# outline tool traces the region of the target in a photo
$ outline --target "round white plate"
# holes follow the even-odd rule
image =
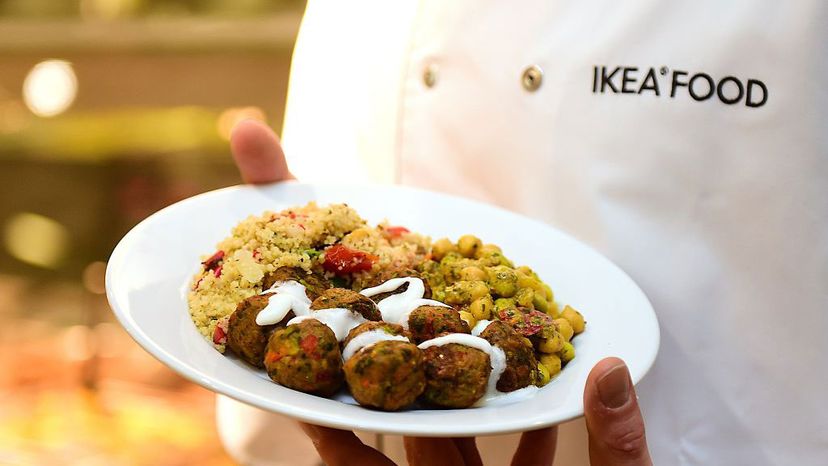
[[[645,295],[623,271],[592,249],[552,227],[502,209],[464,199],[405,187],[315,185],[290,182],[257,187],[239,186],[198,195],[157,212],[132,229],[115,248],[107,267],[106,286],[108,299],[120,323],[144,349],[183,376],[211,390],[261,408],[320,425],[348,429],[422,436],[469,436],[524,431],[559,423],[583,415],[582,395],[587,374],[596,362],[609,355],[624,358],[636,384],[651,367],[659,347],[659,329],[655,314]],[[376,411],[338,401],[297,392],[271,382],[264,373],[219,353],[199,334],[189,317],[184,290],[203,255],[212,251],[236,223],[250,215],[301,205],[313,200],[321,204],[346,202],[371,223],[384,220],[436,238],[475,234],[487,242],[498,244],[516,265],[529,265],[554,289],[557,302],[570,304],[582,312],[587,322],[587,330],[573,340],[577,357],[533,398],[508,405],[456,410],[412,410],[392,413]]]

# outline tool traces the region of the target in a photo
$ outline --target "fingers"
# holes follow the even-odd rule
[[[458,438],[452,438],[455,447],[458,451],[463,459],[465,466],[482,466],[483,463],[479,452],[476,446],[475,438],[471,437],[462,437]]]
[[[381,453],[363,444],[353,432],[345,431],[302,423],[299,423],[303,430],[313,443],[320,457],[327,466],[363,465],[368,466],[394,466],[393,462]]]
[[[584,396],[584,402],[586,422],[589,433],[589,445],[590,461],[593,466],[615,465],[634,466],[652,464],[646,442],[644,424],[627,367],[622,360],[615,358],[606,358],[598,363],[592,370],[587,379]]]
[[[244,183],[259,184],[294,179],[288,169],[284,154],[277,136],[266,124],[252,119],[240,121],[232,130],[230,144],[232,153]]]
[[[556,448],[558,431],[557,426],[538,430],[526,432],[521,436],[520,442],[512,461],[512,466],[533,466],[552,465],[554,458]]]
[[[404,445],[409,466],[463,466],[466,464],[463,456],[456,445],[454,439],[445,438],[404,437]],[[468,443],[463,447],[468,449]],[[477,457],[479,461],[479,453]]]

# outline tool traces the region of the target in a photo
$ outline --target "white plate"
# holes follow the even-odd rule
[[[109,302],[122,325],[144,349],[185,377],[209,389],[263,409],[273,411],[316,424],[339,428],[422,436],[470,436],[530,430],[562,422],[583,415],[582,394],[588,372],[595,363],[608,355],[624,358],[636,384],[651,367],[659,347],[659,330],[655,314],[645,295],[623,271],[595,251],[567,235],[543,223],[495,207],[455,197],[404,187],[378,186],[347,187],[289,182],[260,187],[242,186],[213,191],[180,202],[155,213],[131,230],[116,247],[107,267],[106,286]],[[506,256],[519,265],[529,265],[554,289],[557,301],[571,304],[582,312],[587,322],[587,330],[573,340],[577,356],[550,384],[538,391],[536,397],[508,405],[456,410],[414,410],[390,413],[371,410],[338,401],[301,393],[272,383],[264,373],[217,352],[197,331],[189,317],[183,289],[200,261],[200,256],[213,250],[237,222],[252,214],[304,204],[313,199],[321,204],[346,202],[371,223],[384,220],[436,238],[471,233],[501,246]]]

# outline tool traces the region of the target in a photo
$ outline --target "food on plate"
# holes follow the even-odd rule
[[[414,344],[402,341],[384,340],[363,348],[345,362],[344,368],[346,381],[353,397],[362,405],[388,411],[395,411],[412,404],[423,391],[426,383],[421,350]]]
[[[246,362],[257,367],[264,367],[263,359],[269,336],[280,323],[284,327],[285,320],[276,324],[262,326],[256,323],[257,316],[269,303],[269,299],[273,294],[266,294],[253,296],[242,301],[230,317],[227,324],[226,345],[237,355]],[[293,317],[289,313],[285,319]]]
[[[311,304],[310,309],[315,310],[339,308],[344,308],[360,314],[367,320],[376,321],[381,320],[381,315],[375,303],[369,298],[349,289],[337,288],[330,288],[321,293]]]
[[[572,340],[587,328],[583,316],[572,306],[559,307],[550,288],[529,266],[516,267],[496,245],[485,243],[473,235],[462,235],[456,243],[444,238],[435,242],[404,227],[384,223],[371,227],[348,205],[338,204],[323,207],[312,204],[250,217],[239,223],[213,253],[204,256],[190,286],[188,297],[190,315],[198,330],[221,352],[228,349],[250,365],[265,368],[271,379],[288,388],[327,397],[346,387],[359,405],[393,411],[416,405],[443,408],[463,408],[520,399],[548,383],[576,356]]]
[[[497,382],[497,389],[502,392],[511,392],[534,384],[537,379],[537,363],[531,342],[506,323],[499,321],[493,321],[486,326],[479,336],[493,345],[503,350],[506,356],[506,368]]]
[[[342,343],[343,351],[343,358],[347,359],[346,354],[350,344],[353,342],[359,347],[352,347],[351,351],[355,352],[359,349],[381,339],[388,339],[389,337],[398,337],[402,341],[410,341],[410,334],[402,325],[379,321],[371,321],[359,325],[351,330],[345,339]],[[361,334],[360,341],[355,341]]]
[[[423,356],[426,379],[426,386],[422,396],[427,403],[441,407],[450,408],[466,408],[471,406],[484,395],[492,368],[488,354],[476,348],[454,343],[444,345],[427,347],[423,352]]]
[[[308,272],[300,267],[281,267],[265,275],[262,282],[262,289],[267,290],[280,283],[291,281],[296,281],[305,287],[306,294],[311,301],[316,299],[327,290],[333,287],[333,284],[321,273]]]
[[[270,378],[280,384],[303,392],[328,396],[338,391],[343,384],[342,358],[338,342],[332,330],[326,325],[317,320],[309,319],[276,330],[271,334],[264,358],[264,364]]]
[[[429,305],[424,305],[418,307],[411,312],[408,318],[408,326],[414,341],[418,344],[447,332],[452,333],[470,333],[469,325],[461,319],[459,312],[453,308]]]

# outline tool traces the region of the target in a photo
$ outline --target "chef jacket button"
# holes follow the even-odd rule
[[[535,65],[531,65],[525,69],[522,75],[521,81],[524,89],[530,92],[534,92],[541,86],[542,82],[543,74],[543,70],[539,66]]]
[[[436,83],[437,79],[437,68],[435,64],[431,64],[426,66],[422,76],[424,85],[429,88],[433,87]]]

